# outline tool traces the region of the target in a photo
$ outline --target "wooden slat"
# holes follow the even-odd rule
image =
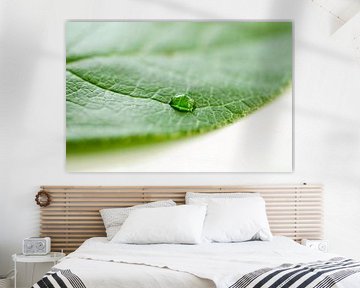
[[[274,235],[284,235],[298,241],[304,238],[321,239],[322,235],[323,214],[322,209],[322,186],[315,184],[291,184],[287,185],[254,185],[232,186],[112,186],[42,186],[41,188],[50,193],[52,203],[47,207],[41,208],[40,220],[41,236],[52,236],[52,249],[59,252],[62,248],[66,253],[72,252],[86,240],[91,237],[106,236],[99,210],[103,208],[128,207],[153,201],[172,199],[179,204],[184,204],[186,192],[222,193],[259,192],[265,200],[267,207],[267,212],[270,226]]]

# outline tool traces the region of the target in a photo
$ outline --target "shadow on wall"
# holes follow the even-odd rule
[[[1,23],[0,40],[0,82],[2,101],[1,102],[3,116],[12,124],[11,128],[8,132],[18,133],[24,123],[24,116],[30,100],[28,96],[29,92],[32,88],[32,80],[37,67],[42,58],[55,57],[55,55],[43,50],[45,39],[45,27],[46,8],[41,10],[36,7],[34,8],[31,2],[22,1],[23,9],[19,9],[19,3],[16,1],[6,1],[6,3],[2,3],[0,18]],[[42,4],[46,3],[44,0]]]
[[[17,139],[20,134],[20,139],[25,140],[29,123],[27,113],[33,100],[30,96],[34,85],[34,75],[40,62],[44,59],[57,57],[54,53],[47,52],[43,48],[46,41],[46,20],[50,1],[42,1],[39,6],[37,1],[1,1],[0,7],[0,126],[1,136],[5,135],[9,139]],[[11,267],[10,254],[15,252],[13,246],[20,247],[21,239],[15,244],[9,240],[10,235],[21,233],[18,229],[13,230],[11,221],[5,221],[3,215],[11,215],[14,208],[14,199],[20,203],[18,206],[26,205],[26,200],[19,195],[10,195],[10,193],[1,193],[2,203],[12,203],[8,205],[4,205],[1,209],[2,229],[9,233],[0,233],[0,274],[8,272]],[[10,191],[19,184],[12,180],[19,171],[13,171],[4,163],[12,163],[19,152],[16,148],[18,143],[10,141],[1,141],[1,164],[4,164],[0,173],[2,192]],[[33,223],[38,222],[38,211],[33,218],[23,219]]]

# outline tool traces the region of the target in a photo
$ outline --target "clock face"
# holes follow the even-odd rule
[[[44,242],[40,241],[36,243],[36,249],[39,250],[43,250],[45,246]]]
[[[50,246],[51,240],[48,238],[29,237],[31,238],[24,239],[23,244],[23,254],[28,255],[44,255],[50,252]]]
[[[318,247],[319,250],[325,252],[326,252],[327,248],[327,247],[326,243],[320,243]]]

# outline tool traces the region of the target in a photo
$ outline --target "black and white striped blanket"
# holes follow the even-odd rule
[[[326,288],[337,287],[334,285],[349,276],[360,272],[360,262],[351,259],[339,258],[334,258],[327,261],[320,261],[302,264],[284,264],[275,268],[268,268],[257,270],[243,276],[228,288],[310,288]]]
[[[360,262],[351,259],[339,258],[334,258],[327,261],[319,261],[310,263],[296,264],[284,264],[275,268],[264,268],[250,273],[243,276],[228,288],[327,288],[336,287],[336,284],[347,277],[360,272]],[[86,288],[82,280],[68,269],[64,270],[54,268],[45,275],[42,279],[32,286],[32,288]]]
[[[86,288],[86,287],[82,281],[78,276],[74,274],[68,269],[64,270],[58,269],[53,268],[52,270],[47,273],[44,277],[31,287],[34,288]]]

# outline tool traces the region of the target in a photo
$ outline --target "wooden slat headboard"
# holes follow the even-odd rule
[[[172,199],[179,204],[183,204],[186,191],[211,193],[228,192],[259,192],[266,201],[267,212],[271,228],[274,235],[282,235],[290,237],[296,241],[303,239],[322,239],[323,210],[322,205],[322,189],[321,185],[300,184],[298,185],[259,185],[237,186],[147,186],[140,187],[130,186],[42,186],[41,188],[49,193],[51,197],[51,204],[41,209],[41,236],[48,236],[52,238],[52,250],[57,251],[72,252],[86,239],[97,236],[105,236],[105,229],[98,209],[114,207],[126,207],[138,204],[167,199]]]

